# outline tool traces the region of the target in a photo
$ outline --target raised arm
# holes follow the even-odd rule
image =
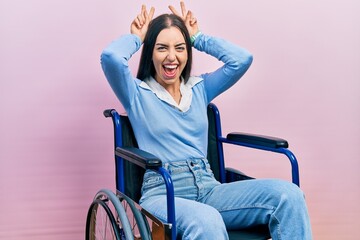
[[[154,15],[154,7],[148,13],[145,5],[143,5],[140,14],[131,22],[130,29],[131,34],[121,36],[120,38],[114,41],[106,48],[104,50],[101,55],[101,64],[106,77],[113,90],[123,105],[126,110],[129,107],[136,94],[136,82],[128,66],[128,62],[132,55],[139,50],[148,28],[149,23]]]
[[[180,14],[173,6],[169,6],[172,13],[181,17],[185,23],[190,34],[193,45],[197,50],[204,52],[216,58],[224,63],[222,67],[211,73],[201,75],[205,80],[205,86],[209,103],[214,98],[235,84],[248,69],[252,62],[252,56],[248,51],[222,39],[208,36],[201,33],[199,29],[198,22],[193,12],[189,10],[187,12],[184,2],[180,1],[181,10]]]
[[[216,58],[225,64],[214,72],[204,74],[201,76],[204,80],[204,82],[208,100],[209,103],[217,96],[232,86],[243,76],[250,66],[253,59],[252,54],[247,51],[247,50],[229,42],[223,39],[210,36],[204,34],[200,34],[196,39],[194,43],[194,47],[200,51],[204,52]]]

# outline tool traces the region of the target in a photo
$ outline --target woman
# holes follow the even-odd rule
[[[273,239],[311,239],[311,230],[303,194],[300,189],[291,183],[279,180],[252,180],[225,184],[221,184],[215,180],[206,158],[207,150],[207,105],[217,96],[236,83],[251,65],[252,57],[249,52],[224,40],[200,33],[197,21],[192,12],[185,9],[185,5],[181,1],[181,15],[173,6],[169,7],[173,14],[163,14],[153,20],[154,8],[149,11],[143,5],[140,13],[131,24],[131,34],[123,36],[110,44],[102,53],[102,68],[112,88],[127,112],[140,148],[153,154],[163,161],[165,167],[170,173],[174,182],[177,227],[178,237],[185,239],[228,239],[226,229],[239,229],[260,224],[268,224]],[[162,220],[166,221],[166,190],[161,176],[151,171],[145,173],[140,203],[143,207]],[[192,59],[192,46],[222,61],[224,65],[215,71],[195,77],[190,75]],[[133,77],[128,66],[129,59],[143,44],[143,48],[137,78]]]

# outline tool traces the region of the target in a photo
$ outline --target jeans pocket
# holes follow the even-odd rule
[[[143,186],[143,190],[145,191],[149,189],[158,187],[164,184],[164,180],[162,176],[160,174],[153,172],[146,172],[144,176]]]

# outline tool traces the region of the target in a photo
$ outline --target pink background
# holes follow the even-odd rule
[[[0,0],[0,184],[0,239],[83,239],[87,209],[95,192],[101,188],[114,189],[114,175],[111,121],[101,115],[105,108],[122,109],[107,83],[100,68],[99,57],[102,50],[111,40],[129,31],[129,24],[138,12],[143,1],[95,0],[66,1],[62,0]],[[224,132],[239,131],[278,136],[288,140],[300,163],[301,185],[306,194],[315,239],[355,239],[360,225],[360,158],[360,28],[359,1],[353,0],[332,1],[328,0],[216,1],[199,0],[193,1],[188,0],[187,5],[196,15],[203,32],[225,38],[250,50],[254,55],[254,63],[243,79],[230,90],[216,100],[222,114]],[[235,166],[257,177],[278,177],[290,179],[289,164],[285,158],[277,155],[229,147],[227,152],[228,166]],[[195,53],[194,74],[212,70],[220,64],[203,54]],[[168,4],[178,5],[178,1],[151,0],[145,2],[156,7],[156,14],[165,12]],[[135,73],[139,54],[130,62]]]

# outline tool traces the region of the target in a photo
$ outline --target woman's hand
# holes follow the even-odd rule
[[[185,23],[186,26],[190,35],[191,36],[195,35],[199,30],[197,20],[194,16],[194,14],[189,10],[190,11],[186,11],[185,5],[183,1],[180,2],[181,10],[182,14],[179,14],[174,7],[170,5],[169,8],[173,14],[174,14],[182,18]]]
[[[146,7],[145,5],[142,5],[141,12],[133,21],[131,24],[130,28],[130,32],[133,34],[134,34],[138,35],[141,40],[141,42],[143,42],[147,31],[148,30],[148,26],[153,17],[155,9],[152,6],[149,12],[147,12]]]

